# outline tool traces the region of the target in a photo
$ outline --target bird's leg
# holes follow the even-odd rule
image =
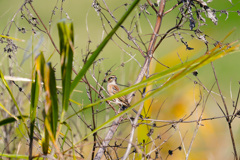
[[[120,110],[123,111],[128,108],[128,107],[124,105],[120,105],[121,109],[120,107]],[[134,113],[135,112],[137,115],[138,113],[138,111],[134,109],[132,109]],[[142,119],[144,118],[140,113],[139,117]]]

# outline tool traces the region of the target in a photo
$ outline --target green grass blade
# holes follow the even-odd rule
[[[47,119],[49,111],[50,111],[49,104],[49,94],[51,93],[47,92],[47,91],[45,83],[46,82],[45,79],[46,66],[44,56],[42,52],[41,52],[39,56],[35,59],[36,71],[41,82],[44,82],[44,88],[46,92],[46,99],[44,111],[44,132],[42,138],[42,146],[43,154],[48,154],[49,142],[49,136],[48,131],[46,127],[46,122],[49,122],[45,119]]]
[[[220,50],[210,54],[211,55],[204,55],[197,59],[193,61],[192,60],[190,65],[189,63],[188,66],[184,69],[170,78],[170,79],[159,88],[155,90],[142,99],[125,110],[107,121],[100,126],[95,129],[95,130],[91,132],[75,144],[79,143],[88,137],[95,133],[108,124],[112,122],[117,118],[128,112],[138,105],[139,105],[145,101],[150,98],[153,98],[160,94],[163,90],[172,85],[182,78],[188,74],[193,72],[195,70],[202,67],[207,64],[218,59],[231,52],[237,49],[240,45],[240,44],[236,45],[236,46],[229,48],[226,46],[220,49]]]
[[[71,132],[71,127],[65,122],[61,123],[68,128],[67,129],[64,135],[63,136],[63,140],[61,146],[62,151],[63,149],[63,147],[67,138],[69,138],[67,136],[69,129]]]
[[[44,112],[44,132],[42,140],[42,146],[43,152],[44,154],[48,154],[49,144],[50,137],[55,145],[56,144],[55,139],[56,134],[57,130],[58,116],[58,103],[56,85],[56,81],[54,71],[51,65],[51,63],[46,63],[42,52],[36,59],[35,62],[36,67],[36,71],[39,81],[37,84],[40,84],[40,80],[44,82],[44,87],[46,98]],[[34,81],[37,82],[37,80]]]
[[[47,134],[49,138],[50,138],[52,142],[54,147],[55,147],[56,153],[58,154],[59,158],[59,159],[63,159],[63,157],[62,153],[61,153],[59,148],[55,139],[56,139],[53,133],[52,134],[51,121],[50,123],[46,117],[45,119],[45,130],[46,130],[48,134]]]
[[[15,119],[16,119],[17,122],[18,120],[18,118],[12,114],[0,103],[0,107],[8,114]]]
[[[28,132],[28,136],[29,134],[28,127],[26,125],[24,121],[24,118],[18,105],[13,95],[9,86],[4,77],[4,74],[3,76],[1,69],[0,71],[0,77],[3,83],[11,97],[12,100],[16,107],[18,111],[20,116],[21,116],[21,119],[24,125],[26,130]]]
[[[116,25],[111,31],[105,38],[98,47],[92,54],[91,56],[81,70],[77,75],[73,81],[71,87],[71,93],[85,74],[89,68],[93,63],[97,57],[109,41],[117,30],[122,24],[132,11],[136,5],[137,5],[140,0],[135,0],[132,4],[119,21]]]
[[[227,47],[229,46],[225,46],[216,51],[216,48],[212,49],[212,51],[215,51],[208,55],[204,55],[194,60],[177,65],[171,68],[153,76],[150,78],[132,86],[125,89],[110,97],[97,101],[86,106],[81,109],[77,112],[76,113],[82,112],[82,111],[87,109],[100,103],[105,101],[114,99],[125,95],[130,93],[134,91],[150,85],[154,83],[156,83],[160,80],[176,73],[192,67],[196,69],[201,67],[226,55],[235,50],[239,47],[239,44],[235,45],[237,46],[233,46],[230,48]],[[64,119],[66,120],[76,115],[74,114]]]
[[[29,159],[29,156],[25,155],[9,154],[7,154],[1,153],[1,157],[5,157],[11,159],[9,158],[16,159]],[[39,159],[44,159],[42,158],[41,158]]]
[[[108,124],[112,122],[116,119],[120,117],[121,116],[122,116],[129,111],[133,109],[136,105],[134,105],[128,108],[122,112],[121,112],[108,120],[108,121],[105,122],[94,130],[88,134],[79,141],[75,143],[73,147],[74,147],[79,143],[83,141],[87,138],[95,133],[101,129]]]
[[[74,46],[73,27],[73,23],[71,22],[67,22],[67,20],[62,20],[62,21],[58,23],[58,27],[60,42],[60,49],[61,67],[62,81],[63,93],[62,100],[63,108],[63,112],[66,112],[68,108],[70,95],[71,82],[72,70],[73,54]]]
[[[38,75],[36,71],[35,73],[35,81],[32,81],[31,96],[30,114],[30,135],[29,139],[30,137],[29,153],[29,157],[32,158],[32,152],[33,138],[35,122],[36,116],[36,112],[38,103],[39,93],[40,83],[41,83]]]
[[[63,149],[64,144],[67,138],[68,140],[69,138],[67,136],[69,130],[71,135],[72,140],[70,140],[72,144],[72,149],[73,157],[74,160],[76,159],[75,152],[75,148],[73,146],[74,146],[73,141],[73,135],[71,127],[68,123],[64,122],[63,121],[63,126],[64,124],[67,128],[65,135],[64,133],[63,141],[61,147],[62,151]]]
[[[10,39],[21,42],[25,42],[25,40],[16,38],[3,35],[0,35],[0,37]]]
[[[63,137],[62,143],[60,148],[63,150],[63,147],[65,143],[69,129],[68,127]]]
[[[50,125],[54,136],[55,138],[57,130],[58,116],[58,102],[57,95],[56,84],[56,80],[53,68],[52,69],[51,63],[47,63],[45,74],[45,89],[48,94],[49,92],[48,98],[46,98],[50,101],[46,103],[50,104],[48,105],[49,113],[46,113],[47,117],[48,115],[48,120],[50,121]]]
[[[47,118],[45,118],[44,125],[45,125],[44,128],[44,133],[42,137],[42,150],[44,155],[47,155],[48,154],[49,142],[50,136],[49,138],[49,133],[46,126],[47,124],[48,126],[47,121],[48,123]]]
[[[0,121],[0,126],[3,126],[8,124],[13,123],[17,121],[15,118],[11,117],[4,119]],[[15,116],[19,119],[22,119],[23,116],[23,118],[27,118],[30,116],[26,116],[24,115],[22,116]]]
[[[35,60],[36,70],[38,74],[38,78],[39,77],[41,81],[43,81],[45,66],[45,61],[44,56],[42,51],[36,58]]]

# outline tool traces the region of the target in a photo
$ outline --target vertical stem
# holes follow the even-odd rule
[[[164,12],[164,11],[166,0],[162,0],[160,4],[159,10],[157,16],[156,24],[155,25],[154,32],[150,40],[149,46],[148,49],[148,53],[145,59],[144,65],[143,66],[134,84],[136,84],[142,81],[142,80],[149,68],[151,60],[153,56],[154,50],[155,52],[154,48],[155,42],[156,44],[157,34],[159,33],[163,16]],[[128,95],[128,100],[130,103],[132,99],[135,92],[133,92]]]
[[[229,129],[230,134],[233,147],[234,152],[234,156],[235,158],[234,159],[238,160],[238,156],[236,148],[236,146],[233,134],[232,129],[231,122],[228,123]]]
[[[238,160],[238,156],[236,148],[236,146],[232,130],[231,122],[231,118],[230,120],[228,109],[222,93],[220,87],[217,77],[216,72],[212,61],[211,63],[215,79],[218,87],[219,93],[221,96],[221,98],[223,102],[226,113],[226,117],[225,117],[228,123],[229,130],[231,138],[233,148],[234,152],[234,159]]]
[[[164,12],[164,11],[166,0],[161,0],[159,10],[157,16],[157,18],[155,26],[154,33],[153,33],[151,38],[150,41],[148,49],[148,55],[151,57],[153,53],[155,44],[156,42],[157,36],[159,32],[161,25]]]
[[[145,59],[145,62],[143,68],[142,68],[140,73],[135,83],[135,84],[140,82],[146,74],[146,72],[148,72],[151,60],[153,56],[155,43],[156,43],[157,36],[160,30],[161,25],[164,11],[166,0],[161,0],[161,1],[158,13],[157,14],[157,18],[155,26],[154,32],[150,40],[149,46],[148,49],[148,53]],[[128,146],[123,158],[122,159],[124,160],[128,158],[132,145],[133,138],[136,127],[138,120],[138,116],[139,116],[143,108],[143,104],[142,104],[138,112],[139,114],[137,114],[135,119],[132,125],[132,128],[129,140]],[[129,97],[130,98],[129,100],[130,102],[133,96],[132,95],[136,92],[132,92]],[[147,74],[148,76],[148,73]]]
[[[91,159],[93,160],[94,158],[95,151],[96,147],[96,142],[97,138],[96,140],[97,132],[93,134],[93,140],[94,138],[93,143],[92,154],[92,158]],[[91,103],[93,103],[92,98],[91,88],[86,76],[84,76],[84,77],[86,81],[87,86],[88,84],[89,95],[89,99]],[[96,126],[94,112],[94,106],[91,107],[92,111],[92,114],[93,128],[91,128],[92,131],[95,130]]]

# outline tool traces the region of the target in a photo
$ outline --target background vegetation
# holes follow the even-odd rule
[[[180,1],[172,0],[166,1],[159,33],[156,44],[169,29],[176,26],[176,22],[180,21],[182,15],[185,19],[183,25],[166,36],[153,53],[153,58],[143,79],[144,83],[131,88],[137,81],[141,82],[140,74],[147,56],[150,55],[149,46],[155,25],[159,23],[154,8],[158,11],[162,4],[157,1],[140,1],[131,13],[129,9],[134,2],[130,0],[118,1],[81,1],[75,0],[67,1],[21,1],[9,0],[0,2],[0,28],[2,32],[0,48],[1,92],[0,101],[2,109],[0,119],[1,131],[0,148],[3,160],[11,157],[25,159],[40,157],[45,157],[49,159],[111,159],[132,158],[141,159],[239,159],[239,112],[238,100],[239,92],[240,66],[239,59],[238,40],[240,36],[239,19],[239,10],[240,4],[238,0],[214,0],[206,5],[216,10],[217,26],[203,11],[202,16],[206,21],[206,25],[200,26],[204,22],[199,20],[194,9],[204,10],[203,1],[199,0]],[[121,112],[118,105],[105,102],[108,95],[103,89],[107,87],[105,81],[109,74],[118,76],[118,84],[125,84],[120,88],[125,91],[115,96],[127,95],[133,107],[138,110],[142,111],[143,119],[129,109]],[[118,22],[128,10],[130,14],[122,25],[128,30],[128,35],[122,26],[116,30],[111,29],[117,24],[110,14],[111,12]],[[108,137],[110,131],[115,125],[116,129],[112,137]],[[192,7],[194,22],[190,22],[191,16],[190,7]],[[188,6],[183,9],[186,15],[181,14],[180,9],[183,5]],[[133,42],[134,38],[140,46],[142,53]],[[177,7],[168,13],[167,11],[179,3]],[[130,96],[132,91],[137,91],[134,97]],[[106,151],[99,157],[101,149]],[[203,33],[195,33],[199,28]],[[107,46],[101,50],[105,41]],[[121,122],[119,126],[113,122]],[[114,35],[109,37],[111,30]],[[73,51],[73,61],[70,59]],[[202,34],[206,36],[200,40]],[[88,69],[86,64],[92,65]],[[148,5],[153,2],[153,7]],[[193,23],[195,27],[191,30]],[[109,144],[104,143],[110,140]]]

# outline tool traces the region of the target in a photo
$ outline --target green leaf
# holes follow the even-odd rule
[[[4,74],[3,76],[1,69],[0,71],[0,77],[9,94],[10,94],[12,100],[16,107],[18,111],[20,116],[21,116],[21,119],[24,125],[26,130],[28,133],[29,136],[28,128],[25,123],[24,120],[24,118],[18,105],[13,95],[9,86],[4,77]]]
[[[46,68],[45,76],[45,80],[44,85],[45,83],[45,89],[47,93],[49,93],[48,97],[49,95],[50,97],[46,99],[49,99],[49,102],[46,102],[49,104],[48,108],[50,112],[45,114],[48,116],[48,120],[52,123],[50,124],[52,131],[53,135],[56,136],[57,127],[58,119],[58,102],[57,95],[56,84],[56,80],[53,68],[52,69],[51,63],[47,63]]]
[[[11,159],[9,158],[16,159],[29,159],[29,156],[25,155],[13,154],[7,154],[1,153],[1,157],[5,157]],[[39,158],[42,159],[44,158]]]
[[[56,81],[54,71],[50,63],[45,64],[45,60],[42,52],[36,59],[35,63],[36,65],[36,72],[37,72],[40,80],[44,82],[44,87],[46,98],[44,110],[44,132],[42,140],[42,145],[43,153],[47,155],[49,147],[49,142],[50,138],[52,139],[53,143],[56,143],[54,139],[56,135],[57,131],[58,115],[58,103],[56,85]],[[48,129],[50,128],[51,130]]]
[[[67,136],[69,130],[71,134],[71,138],[72,140],[68,140],[71,141],[72,145],[72,147],[73,159],[75,160],[76,159],[75,152],[75,148],[73,146],[74,146],[73,141],[73,136],[72,130],[70,125],[65,122],[63,122],[63,126],[64,124],[67,128],[66,133],[62,136],[64,136],[63,139],[62,146],[61,144],[61,148],[63,151],[63,147],[65,143],[66,139],[69,139]],[[83,156],[82,158],[84,158]]]
[[[115,33],[117,30],[122,24],[132,11],[139,2],[141,0],[135,0],[129,8],[124,14],[117,24],[116,25],[111,31],[105,38],[98,47],[92,54],[91,56],[81,70],[77,75],[73,81],[71,87],[71,92],[73,91],[79,82],[86,73],[97,57],[109,41]]]
[[[44,77],[45,63],[45,61],[44,56],[42,51],[36,58],[35,60],[36,70],[41,81],[43,81]]]
[[[44,111],[44,132],[42,138],[42,146],[43,154],[48,154],[49,142],[49,136],[48,131],[46,127],[46,120],[48,117],[49,113],[51,110],[49,106],[49,103],[51,103],[49,99],[50,99],[49,94],[50,94],[48,89],[48,93],[46,88],[47,88],[45,83],[46,83],[45,77],[46,67],[44,56],[42,52],[41,52],[35,60],[36,70],[36,71],[41,82],[44,82],[44,88],[46,92],[46,101]]]
[[[185,72],[190,73],[191,73],[189,70],[193,71],[205,65],[222,57],[237,49],[240,45],[238,44],[235,46],[232,46],[235,43],[235,42],[230,44],[228,44],[233,47],[229,48],[227,47],[229,46],[220,47],[218,46],[209,51],[210,54],[204,55],[194,60],[177,65],[171,68],[157,74],[148,79],[141,82],[125,89],[112,96],[95,102],[88,105],[84,107],[74,114],[70,116],[65,119],[66,120],[76,115],[76,114],[85,110],[102,102],[103,102],[117,98],[125,95],[142,88],[154,84],[152,83],[157,83],[164,78],[168,77],[181,71],[182,71],[181,76],[182,74],[186,75]],[[216,49],[220,49],[216,51],[215,52]]]
[[[72,131],[70,126],[68,126],[70,125],[65,122],[64,122],[61,124],[67,127],[67,129],[65,133],[66,134],[61,135],[63,136],[63,140],[61,146],[62,151],[63,149],[63,147],[65,143],[66,139],[68,139],[67,135],[69,130],[71,133]]]
[[[64,112],[66,112],[68,108],[70,95],[71,82],[72,70],[73,55],[74,47],[73,27],[73,23],[66,20],[62,20],[62,21],[58,23],[58,27],[60,42],[60,49],[61,67],[62,81],[63,93],[62,100],[63,108],[63,112],[62,117],[64,114]]]
[[[65,143],[69,129],[68,127],[67,129],[62,139],[63,139],[62,142],[61,147],[60,147],[63,151],[63,147]]]
[[[74,146],[78,143],[79,143],[91,135],[95,133],[108,124],[112,122],[117,118],[123,115],[150,98],[153,98],[161,93],[163,90],[172,85],[182,78],[188,74],[193,72],[195,70],[202,67],[207,64],[220,58],[227,54],[236,50],[240,45],[239,43],[235,46],[230,47],[232,48],[228,48],[228,46],[218,46],[216,47],[220,50],[216,51],[215,52],[216,48],[214,48],[210,51],[208,55],[204,55],[192,61],[186,63],[181,66],[175,67],[174,71],[170,69],[172,74],[179,70],[181,71],[175,74],[164,83],[160,88],[156,89],[150,93],[144,98],[140,100],[136,103],[132,105],[122,112],[107,121],[100,126],[98,127],[83,138],[74,145]],[[79,111],[77,113],[97,104],[101,102],[113,99],[132,92],[133,90],[134,89],[144,87],[150,85],[154,81],[156,81],[160,79],[169,74],[168,70],[163,74],[160,73],[140,83],[121,91],[113,96],[110,97],[103,100],[98,101],[95,103],[88,105]],[[143,87],[142,84],[146,84]],[[66,119],[73,117],[71,116]],[[231,43],[230,45],[231,45],[235,43]]]
[[[41,82],[37,73],[36,71],[35,74],[35,81],[32,81],[31,96],[30,114],[30,139],[29,152],[29,156],[32,157],[33,138],[35,122],[36,116],[36,112],[38,103],[39,93],[40,84]]]
[[[8,124],[13,123],[17,121],[15,118],[11,117],[4,119],[0,121],[0,126],[3,126]],[[23,116],[23,118],[27,118],[30,116],[26,116],[24,115],[22,116],[15,116],[19,119],[22,119]]]
[[[25,40],[16,38],[3,35],[0,35],[0,37],[13,40],[23,42],[25,42]]]
[[[18,120],[18,118],[12,114],[0,103],[0,107],[8,114],[12,117],[16,119],[17,122]]]

